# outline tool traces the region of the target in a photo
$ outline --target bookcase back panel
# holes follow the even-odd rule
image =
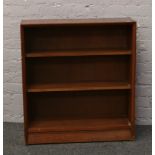
[[[59,83],[63,83],[84,82],[128,82],[129,80],[129,69],[130,57],[126,56],[105,56],[103,57],[76,57],[54,58],[43,58],[29,59],[27,62],[27,83],[30,84],[42,84]]]
[[[89,49],[104,49],[108,50],[113,49],[131,49],[131,25],[121,25],[117,24],[119,25],[63,25],[65,26],[60,25],[54,26],[32,27],[25,28],[25,46],[27,52],[44,51],[61,50],[68,50]]]
[[[84,92],[74,92],[48,93],[40,93],[30,94],[28,95],[29,107],[29,114],[30,120],[38,120],[43,119],[47,120],[54,119],[73,119],[78,118],[76,119],[85,118],[93,118],[114,117],[127,117],[128,113],[129,99],[129,91],[125,90],[114,91],[110,90],[111,91],[100,91],[92,92],[94,91]]]

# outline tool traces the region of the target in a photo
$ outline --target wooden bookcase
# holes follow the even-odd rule
[[[124,140],[133,140],[135,137],[135,73],[136,59],[136,22],[129,18],[122,18],[120,19],[99,19],[55,20],[23,20],[21,23],[21,36],[22,58],[23,84],[24,118],[25,136],[26,144],[52,143],[75,142],[109,141]]]

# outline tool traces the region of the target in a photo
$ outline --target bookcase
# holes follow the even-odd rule
[[[136,22],[129,18],[113,19],[91,19],[41,20],[23,20],[21,23],[21,38],[22,60],[23,92],[24,114],[24,122],[25,138],[26,144],[54,143],[75,142],[112,141],[125,140],[133,140],[135,137],[135,79],[136,53]]]

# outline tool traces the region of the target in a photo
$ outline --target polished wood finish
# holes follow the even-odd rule
[[[80,25],[75,24],[77,25],[47,25],[42,28],[42,26],[38,27],[25,27],[26,34],[25,35],[25,39],[26,41],[25,46],[26,50],[30,53],[36,51],[42,52],[49,51],[53,52],[54,51],[69,50],[69,51],[73,50],[73,52],[79,50],[77,51],[84,50],[90,50],[88,49],[94,50],[94,52],[97,50],[127,50],[131,49],[131,41],[130,39],[131,25],[105,25],[99,24],[95,25],[93,24],[88,26],[88,25]]]
[[[91,19],[47,19],[41,20],[43,19],[33,20],[22,20],[21,25],[26,26],[30,26],[51,25],[51,24],[54,25],[72,25],[79,24],[77,25],[81,24],[84,25],[89,24],[87,25],[94,24],[92,25],[101,24],[131,24],[136,22],[130,18],[109,18],[97,19],[93,18]]]
[[[88,142],[111,141],[115,141],[130,140],[134,140],[135,138],[131,133],[131,129],[123,129],[121,128],[117,130],[116,129],[112,130],[96,131],[95,130],[89,131],[82,131],[64,132],[54,132],[36,133],[31,133],[29,134],[29,138],[27,142],[29,144],[35,144],[52,143],[57,143],[64,142],[62,143],[75,142]]]
[[[68,51],[68,50],[66,51],[51,51],[53,52],[48,51],[40,52],[42,51],[38,52],[40,51],[28,52],[26,55],[26,57],[35,57],[33,58],[38,57],[63,57],[67,56],[65,57],[70,56],[97,56],[112,55],[131,55],[131,51],[127,50],[108,50],[110,51],[106,50],[108,51],[104,50],[94,50],[96,51],[92,50],[93,51],[89,50],[83,50],[77,51],[79,50],[72,52],[73,51]]]
[[[122,18],[118,19],[104,19],[50,20],[25,20],[21,22],[21,38],[22,60],[23,96],[24,108],[24,122],[25,138],[26,144],[56,143],[71,142],[113,141],[120,140],[133,140],[135,137],[135,90],[136,42],[136,22],[129,18]]]
[[[131,89],[130,84],[126,83],[121,83],[115,82],[117,83],[111,82],[103,82],[105,83],[101,82],[96,82],[92,83],[92,82],[90,83],[77,83],[61,84],[44,84],[32,85],[28,86],[28,90],[26,91],[31,92],[52,92],[69,91],[83,91],[100,90],[112,90],[127,89]]]
[[[92,82],[90,83],[99,82],[124,82],[128,83],[129,81],[130,60],[129,56],[124,55],[118,56],[119,55],[115,56],[104,56],[82,57],[52,57],[48,58],[46,57],[40,58],[40,57],[36,59],[32,58],[27,59],[27,81],[29,85],[52,84],[59,84],[80,83],[87,83]]]
[[[44,120],[32,121],[29,128],[28,132],[32,133],[33,132],[51,132],[68,131],[86,131],[97,130],[95,131],[109,130],[109,128],[113,129],[117,129],[121,128],[128,129],[129,127],[129,123],[130,123],[127,118],[111,118],[107,119],[84,119],[78,120],[80,119],[68,120],[64,120],[60,121],[58,120],[53,120],[47,121],[49,120]]]
[[[29,109],[28,108],[29,114],[29,119],[34,122],[35,121],[43,120],[45,121],[60,120],[60,122],[64,120],[90,119],[115,118],[121,118],[128,117],[128,108],[129,104],[128,104],[130,97],[129,99],[130,90],[103,90],[105,91],[97,90],[99,91],[93,90],[95,91],[90,91],[60,92],[53,92],[29,93],[28,95]]]

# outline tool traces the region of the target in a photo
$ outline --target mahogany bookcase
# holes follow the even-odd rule
[[[52,20],[23,20],[21,23],[21,38],[22,60],[23,90],[24,112],[24,118],[25,138],[26,144],[54,143],[75,142],[110,141],[123,140],[133,140],[135,137],[135,79],[136,53],[136,22],[129,18],[122,18],[118,19],[96,19]]]

